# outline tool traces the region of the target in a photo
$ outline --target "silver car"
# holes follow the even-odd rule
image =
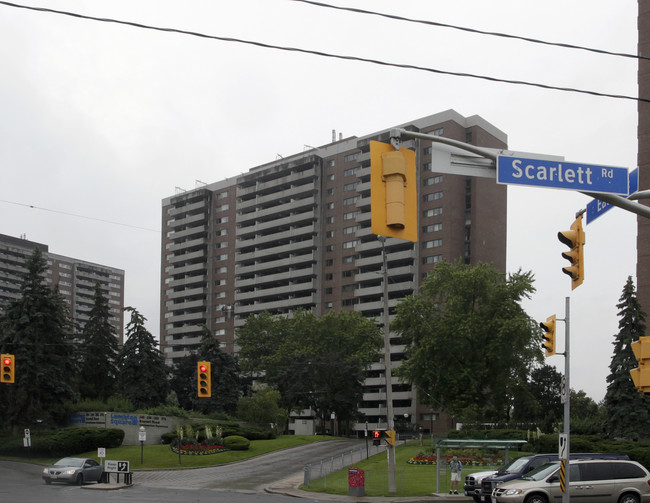
[[[571,497],[591,503],[650,503],[650,473],[639,463],[628,460],[589,460],[570,460],[569,467],[570,484],[569,491]],[[562,495],[560,484],[560,462],[554,462],[543,466],[521,478],[502,483],[492,491],[492,503],[549,503],[561,501]]]
[[[42,477],[46,484],[50,484],[53,482],[62,482],[80,485],[86,482],[100,482],[104,472],[104,467],[93,459],[85,458],[65,457],[58,461],[53,465],[45,467],[42,472]]]

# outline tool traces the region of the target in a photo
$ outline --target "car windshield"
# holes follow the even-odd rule
[[[498,473],[500,474],[515,473],[519,473],[526,464],[528,463],[529,459],[528,457],[520,457],[505,465],[499,469]]]
[[[541,466],[533,470],[524,476],[523,479],[539,481],[544,479],[553,473],[557,470],[559,466],[559,462],[553,462]]]
[[[84,460],[79,458],[63,458],[55,463],[55,466],[77,467],[79,467],[83,465]]]

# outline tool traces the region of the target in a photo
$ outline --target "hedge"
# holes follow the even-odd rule
[[[56,430],[40,431],[32,431],[31,438],[31,455],[46,457],[61,457],[73,455],[89,451],[95,450],[99,447],[114,448],[121,446],[124,436],[124,431],[120,429],[88,428],[69,427]],[[23,457],[26,453],[26,449],[23,444],[23,438],[13,436],[0,439],[0,455]]]

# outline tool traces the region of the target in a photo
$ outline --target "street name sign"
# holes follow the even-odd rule
[[[497,183],[504,184],[513,184],[580,191],[627,195],[629,191],[628,186],[628,172],[627,168],[583,164],[561,161],[556,161],[499,155],[497,159]]]
[[[612,208],[613,205],[597,199],[594,199],[588,203],[586,209],[586,223],[589,224]],[[629,194],[625,195],[628,197],[638,190],[638,168],[629,172]]]

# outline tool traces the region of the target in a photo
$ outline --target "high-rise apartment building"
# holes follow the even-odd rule
[[[47,245],[34,242],[23,239],[0,234],[0,309],[7,303],[20,297],[21,276],[26,272],[25,263],[36,248],[40,249],[48,265],[45,280],[50,286],[57,286],[62,297],[69,306],[72,319],[75,324],[82,327],[89,318],[89,314],[94,304],[93,300],[95,285],[99,283],[101,290],[108,300],[110,312],[110,323],[114,327],[120,343],[123,343],[124,274],[123,270],[50,253]]]
[[[237,353],[235,330],[244,324],[247,316],[266,311],[276,314],[288,314],[301,307],[322,315],[330,310],[355,310],[382,322],[383,306],[382,267],[382,245],[387,253],[389,306],[393,308],[398,300],[414,292],[425,275],[440,261],[488,262],[505,272],[506,256],[506,187],[488,179],[438,173],[431,140],[402,141],[401,146],[415,150],[418,164],[419,241],[415,243],[391,238],[383,242],[371,232],[369,140],[388,141],[388,129],[365,136],[345,138],[316,148],[251,169],[248,173],[163,199],[161,283],[161,346],[168,364],[198,349],[202,333],[200,325],[207,325],[228,352]],[[452,110],[395,126],[485,147],[506,148],[507,135],[478,116],[465,118]],[[416,393],[409,385],[392,378],[393,414],[423,428],[443,431],[450,426],[429,410],[417,406]],[[364,413],[370,428],[386,424],[384,365],[378,361],[368,372],[360,411]],[[396,335],[391,346],[393,366],[398,366],[404,349]],[[306,416],[291,425],[296,433],[312,419]]]
[[[638,299],[642,308],[646,313],[650,313],[650,219],[637,215],[637,262],[636,266]],[[638,111],[638,148],[639,190],[650,190],[650,103],[640,100],[637,105]],[[638,56],[647,57],[650,53],[650,0],[638,0]],[[650,62],[646,59],[638,59],[638,96],[647,100],[650,96]],[[641,199],[640,204],[650,205],[650,199]]]

